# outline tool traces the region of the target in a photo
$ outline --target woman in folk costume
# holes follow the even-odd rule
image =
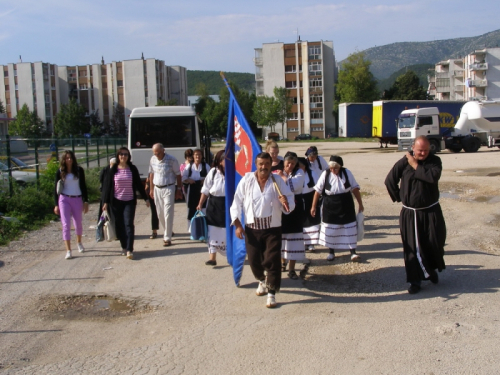
[[[186,195],[186,202],[188,209],[188,214],[187,218],[188,222],[188,228],[190,225],[190,221],[196,213],[198,204],[200,199],[202,186],[210,168],[208,164],[203,161],[203,155],[201,149],[195,149],[193,153],[194,162],[187,166],[182,173],[182,183],[187,184]]]
[[[206,212],[206,219],[208,226],[208,242],[209,260],[204,264],[212,266],[217,266],[216,255],[218,252],[225,256],[226,254],[226,228],[225,215],[226,211],[225,204],[225,176],[224,172],[225,158],[225,150],[220,150],[214,158],[213,167],[208,173],[203,185],[197,210],[201,210],[208,197],[208,202]]]
[[[335,258],[335,250],[349,249],[351,253],[351,261],[356,262],[360,262],[360,256],[356,254],[357,240],[357,228],[356,215],[354,201],[352,196],[354,195],[358,203],[358,212],[362,212],[364,209],[361,197],[359,185],[350,171],[343,167],[343,161],[341,157],[333,155],[330,159],[329,164],[329,169],[322,173],[315,187],[315,193],[311,210],[311,216],[316,217],[316,205],[320,197],[323,196],[322,211],[322,220],[319,243],[324,246],[329,248],[330,252],[326,259],[332,262]]]
[[[311,216],[311,209],[313,204],[313,200],[315,192],[314,188],[319,177],[317,173],[309,168],[309,164],[305,158],[298,158],[300,167],[304,172],[305,176],[304,185],[302,193],[304,204],[303,226],[304,242],[305,250],[313,251],[315,245],[319,244],[319,237],[321,225],[321,215],[316,215],[315,217]],[[321,203],[318,203],[316,207],[317,211]]]
[[[304,244],[303,227],[304,206],[302,196],[305,176],[303,171],[299,168],[297,155],[293,152],[287,152],[284,158],[284,169],[278,173],[287,184],[294,196],[295,200],[295,208],[289,215],[282,214],[282,271],[286,271],[286,261],[290,262],[288,276],[292,279],[298,279],[295,269],[295,264],[297,260],[304,260],[305,256]]]

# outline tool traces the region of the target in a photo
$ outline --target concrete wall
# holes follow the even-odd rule
[[[34,67],[33,71],[35,72],[34,93],[36,97],[37,116],[46,124],[46,120],[47,114],[45,106],[46,101],[45,94],[47,90],[49,97],[49,104],[50,102],[50,82],[44,80],[43,65],[41,62],[33,63]],[[47,77],[48,79],[49,69],[47,69]]]
[[[486,55],[485,62],[488,63],[488,69],[486,72],[486,77],[488,84],[486,90],[486,94],[489,100],[490,99],[500,100],[500,48],[489,48]]]
[[[263,44],[262,49],[262,53],[263,65],[261,71],[264,81],[264,95],[269,96],[275,96],[273,91],[275,87],[285,87],[285,76],[284,53],[284,43],[269,43],[267,44]]]
[[[132,110],[137,107],[145,107],[145,96],[144,73],[144,63],[142,59],[139,60],[135,60],[123,61],[123,76],[124,94],[125,106],[124,110],[126,123],[129,116]]]
[[[26,103],[30,111],[34,111],[33,85],[32,78],[32,74],[31,63],[20,63],[16,64],[17,70],[18,91],[19,101],[19,109],[21,109]],[[15,83],[11,88],[11,93],[13,92],[12,88],[16,89],[15,88]]]
[[[335,76],[335,56],[333,46],[333,42],[329,41],[322,42],[323,70],[323,101],[325,134],[329,132],[336,132],[336,128],[335,119],[333,115],[334,88]]]
[[[156,106],[158,99],[157,80],[159,80],[157,75],[156,68],[156,59],[147,59],[146,62],[147,85],[148,93],[148,106]]]

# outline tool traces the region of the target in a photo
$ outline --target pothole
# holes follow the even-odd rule
[[[155,308],[139,301],[131,300],[101,294],[97,295],[69,295],[45,296],[40,299],[38,309],[43,318],[54,320],[99,320],[104,321],[146,313],[152,312]]]

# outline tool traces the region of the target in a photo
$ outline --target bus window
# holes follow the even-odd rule
[[[179,116],[177,117],[141,117],[131,118],[130,135],[130,144],[131,148],[145,148],[150,149],[155,143],[162,143],[165,148],[174,147],[179,148],[189,148],[196,147],[196,129],[194,116]]]

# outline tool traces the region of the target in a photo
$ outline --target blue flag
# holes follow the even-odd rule
[[[254,136],[233,93],[226,80],[224,79],[230,93],[228,116],[228,127],[226,141],[225,168],[225,179],[226,227],[227,261],[232,266],[234,281],[238,287],[242,274],[246,253],[245,241],[237,238],[235,234],[235,226],[230,226],[231,220],[229,209],[233,201],[237,185],[246,173],[257,170],[254,162],[256,155],[261,152],[261,148]]]

